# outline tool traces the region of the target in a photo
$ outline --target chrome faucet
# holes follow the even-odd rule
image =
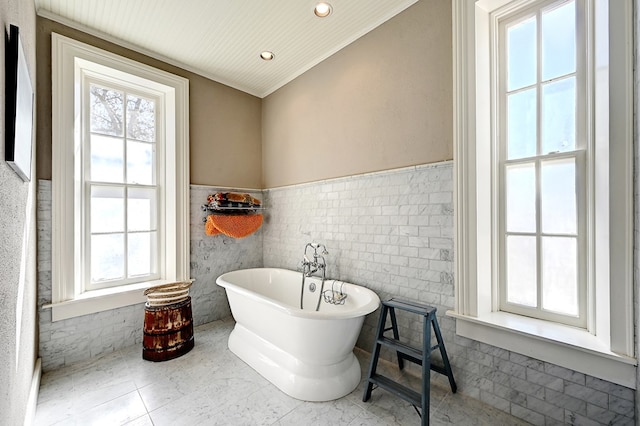
[[[302,264],[303,274],[307,277],[309,277],[320,270],[322,274],[322,279],[325,280],[326,266],[326,262],[324,256],[325,255],[329,254],[324,244],[312,243],[306,243]],[[307,254],[309,248],[313,249],[313,260],[310,260]],[[320,249],[320,254],[317,253]]]
[[[310,277],[315,273],[319,271],[321,272],[321,289],[316,308],[316,312],[319,308],[322,293],[324,288],[324,284],[326,277],[326,261],[324,256],[329,254],[324,244],[312,243],[308,243],[305,247],[302,263],[302,281],[300,301],[300,309],[303,309],[303,301],[305,282],[305,277]],[[313,260],[310,259],[307,254],[310,247],[313,251],[312,255]],[[311,291],[315,290],[315,284],[311,283],[314,287]]]

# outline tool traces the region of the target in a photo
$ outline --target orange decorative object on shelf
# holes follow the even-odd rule
[[[235,238],[243,238],[257,231],[263,223],[263,216],[260,214],[255,214],[251,215],[208,215],[205,227],[206,235],[216,235],[220,233]]]
[[[211,236],[217,235],[221,233],[215,226],[212,219],[214,215],[209,215],[207,218],[205,225],[205,231],[206,235]]]

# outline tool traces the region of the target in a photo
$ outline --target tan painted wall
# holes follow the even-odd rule
[[[36,265],[36,224],[35,201],[36,188],[35,179],[25,183],[5,161],[5,47],[4,35],[0,45],[0,57],[2,61],[0,68],[0,222],[4,224],[0,228],[0,412],[0,425],[22,425],[32,412],[28,412],[27,408],[38,349],[38,332],[36,318],[37,290]],[[36,57],[35,13],[33,0],[0,0],[0,25],[5,35],[11,24],[18,26],[33,88],[35,89]],[[35,170],[32,165],[31,176]]]
[[[421,0],[413,6],[267,97],[263,101],[263,183],[266,188],[452,159],[452,99],[451,0]]]
[[[51,179],[51,32],[55,32],[189,79],[190,89],[190,169],[191,183],[196,184],[253,188],[261,188],[261,99],[189,72],[44,18],[37,17],[37,49],[38,73],[37,82],[39,94],[38,114],[42,119],[39,124],[37,173],[39,179]]]

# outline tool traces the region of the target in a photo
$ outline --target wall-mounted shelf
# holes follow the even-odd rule
[[[202,204],[201,209],[209,214],[234,215],[248,215],[256,213],[256,212],[266,210],[266,207],[225,207],[215,206],[207,204]],[[207,221],[206,215],[203,219],[203,223]]]
[[[227,207],[213,206],[206,204],[205,204],[201,206],[201,207],[203,211],[222,211],[253,210],[266,210],[266,208],[264,207]]]

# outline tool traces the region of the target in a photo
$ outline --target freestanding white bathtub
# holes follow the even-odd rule
[[[300,302],[302,273],[289,270],[271,268],[236,270],[217,277],[217,284],[225,288],[236,325],[229,336],[228,345],[231,351],[284,392],[295,398],[308,401],[328,401],[344,396],[356,389],[361,377],[361,370],[353,350],[366,314],[370,313],[378,308],[380,301],[378,296],[370,290],[357,285],[345,283],[341,290],[348,295],[343,305],[334,305],[321,300],[319,311],[315,310],[320,294],[321,280],[317,278],[306,278],[303,306],[300,310]],[[338,289],[340,281],[326,280],[324,290]],[[310,292],[309,286],[311,282],[316,284],[316,291]]]

